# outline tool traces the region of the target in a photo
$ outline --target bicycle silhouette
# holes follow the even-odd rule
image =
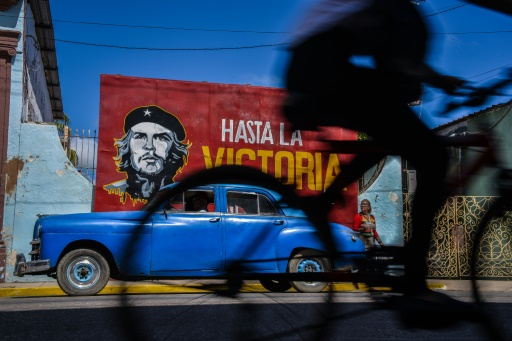
[[[393,68],[412,73],[422,68],[422,78],[454,94],[463,85],[459,80],[437,74],[420,63],[413,66],[403,63],[391,65],[393,54],[377,42],[377,63],[385,66],[382,73],[355,67],[348,62],[339,69],[332,68],[333,56],[344,55],[343,44],[332,45],[333,38],[343,37],[352,43],[354,38],[334,26],[306,43],[295,45],[300,57],[291,62],[293,71],[288,80],[289,96],[284,106],[284,113],[298,130],[314,130],[322,126],[338,126],[368,133],[376,139],[368,141],[340,141],[324,140],[330,153],[356,154],[354,161],[339,174],[325,192],[314,196],[298,197],[294,187],[256,169],[242,166],[222,166],[202,171],[188,177],[171,189],[167,194],[151,204],[154,208],[184,190],[214,183],[236,182],[261,186],[279,193],[287,205],[303,211],[316,228],[324,246],[322,252],[323,257],[333,258],[339,250],[329,230],[328,214],[334,202],[343,202],[342,189],[352,182],[386,155],[397,155],[412,159],[421,170],[422,176],[428,175],[429,179],[421,178],[421,194],[415,200],[413,235],[412,242],[404,247],[388,247],[369,251],[365,260],[361,262],[357,273],[319,272],[272,274],[265,277],[259,274],[256,278],[271,281],[276,284],[290,282],[337,282],[346,281],[364,283],[371,287],[390,287],[389,295],[379,293],[378,299],[386,308],[398,310],[407,326],[437,328],[449,326],[461,320],[481,323],[490,339],[504,339],[481,299],[476,281],[475,267],[479,254],[478,246],[490,220],[504,213],[512,199],[512,171],[505,168],[496,151],[501,147],[489,133],[469,136],[436,137],[416,118],[404,104],[412,101],[420,83],[416,80],[410,82],[399,73],[388,72]],[[499,168],[496,179],[502,195],[490,208],[478,227],[470,260],[474,299],[474,304],[459,302],[445,295],[425,290],[426,256],[430,239],[432,219],[441,202],[449,194],[450,184],[468,184],[477,171],[488,166]],[[478,147],[484,150],[460,181],[445,180],[447,162],[446,147]],[[445,113],[463,106],[476,106],[508,86],[511,76],[506,79],[482,88],[462,87],[466,101],[447,105]],[[239,294],[242,281],[251,277],[238,271],[245,265],[235,260],[232,269],[225,274],[229,290],[218,294],[234,297]],[[327,291],[324,319],[325,326],[333,319],[330,314],[334,291]],[[398,114],[393,122],[375,112],[378,108]],[[339,87],[327,88],[318,80],[327,77],[329,85],[340,81],[340,73],[345,77]],[[423,35],[421,20],[412,16],[416,31]],[[390,273],[389,269],[403,265],[403,274]],[[323,326],[314,325],[317,331],[316,338],[322,338]],[[360,117],[334,115],[341,110]],[[375,103],[368,103],[366,90],[373,95]],[[426,145],[410,146],[410,141],[425,142]],[[324,54],[324,46],[333,47],[331,54]],[[404,1],[392,1],[396,5],[407,6]],[[435,167],[428,163],[436,160],[440,163]],[[369,115],[371,125],[365,121],[365,115]],[[309,70],[311,63],[319,68]],[[315,116],[311,121],[312,113],[323,113]],[[416,62],[423,62],[421,55]],[[378,3],[376,9],[384,9]]]

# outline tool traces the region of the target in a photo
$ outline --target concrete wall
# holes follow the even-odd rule
[[[6,167],[7,173],[3,228],[2,232],[8,255],[5,277],[5,282],[22,281],[36,281],[49,280],[44,276],[30,276],[19,278],[12,275],[15,259],[18,252],[28,253],[31,249],[29,243],[32,239],[32,233],[37,213],[60,214],[91,211],[92,195],[92,184],[82,177],[69,162],[60,143],[56,127],[52,124],[22,123],[22,117],[29,117],[26,111],[27,106],[24,97],[23,66],[24,62],[23,39],[20,39],[16,55],[12,61],[12,75],[8,143]],[[33,112],[38,112],[43,119],[48,116],[49,107],[45,104],[50,103],[47,90],[34,90],[30,95],[46,97],[33,99],[31,103],[40,106]],[[17,15],[19,20],[10,20],[7,29],[23,31],[23,0],[4,13],[11,16]],[[40,60],[40,56],[30,56],[33,61]],[[34,25],[33,20],[28,20],[26,25]],[[41,82],[37,82],[38,86],[46,85]],[[33,32],[33,28],[27,31]]]
[[[363,193],[359,195],[359,202],[364,199],[368,199],[372,207],[372,214],[376,217],[377,230],[381,239],[385,245],[403,246],[404,241],[403,230],[403,207],[402,180],[401,176],[402,172],[401,161],[400,157],[394,157],[388,156],[386,160],[385,164],[380,174],[372,185]]]

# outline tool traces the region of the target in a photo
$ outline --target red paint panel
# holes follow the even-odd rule
[[[101,75],[101,85],[98,165],[94,207],[95,211],[131,210],[140,208],[161,184],[177,181],[196,171],[225,164],[241,164],[255,167],[278,177],[285,176],[291,182],[297,182],[301,194],[320,194],[339,169],[343,170],[343,164],[350,160],[351,155],[337,155],[318,151],[324,147],[316,141],[317,133],[297,131],[291,132],[279,109],[284,93],[283,89],[238,85],[153,79],[106,75]],[[345,190],[347,207],[333,209],[332,220],[351,226],[353,217],[357,209],[357,184],[352,184]],[[352,131],[334,128],[325,130],[324,134],[332,138],[354,140],[358,135]],[[174,177],[170,163],[184,162]],[[172,153],[176,159],[172,162],[164,157],[158,158],[158,149],[169,158]],[[138,148],[142,151],[154,150],[149,157],[137,152]],[[120,157],[117,163],[115,159],[119,152]],[[125,124],[131,129],[124,131]],[[174,137],[171,131],[178,132]]]

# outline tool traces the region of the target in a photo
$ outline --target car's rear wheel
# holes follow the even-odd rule
[[[267,279],[263,279],[259,281],[263,287],[269,291],[274,292],[284,292],[288,290],[292,287],[290,283],[287,281]]]
[[[313,250],[303,250],[294,255],[288,264],[288,273],[327,272],[332,270],[330,261],[322,255],[319,251]],[[299,292],[312,293],[320,292],[325,289],[329,282],[318,282],[291,281],[290,285]]]
[[[104,257],[99,253],[93,250],[87,249],[76,249],[66,254],[59,262],[57,268],[57,281],[61,289],[70,296],[78,296],[95,295],[103,289],[107,283],[110,275],[110,269],[108,264]]]

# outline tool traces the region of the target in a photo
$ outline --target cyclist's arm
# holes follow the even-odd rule
[[[441,74],[419,59],[411,58],[407,57],[401,58],[390,58],[387,64],[387,68],[393,69],[400,73],[409,79],[416,79],[420,82],[429,84],[429,85],[443,90],[448,93],[452,93],[465,83],[464,81],[456,77]]]

